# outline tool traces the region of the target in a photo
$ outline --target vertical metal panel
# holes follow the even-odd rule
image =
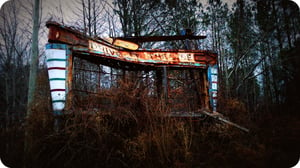
[[[203,83],[202,91],[204,99],[203,104],[204,105],[202,105],[204,109],[209,109],[209,103],[210,101],[209,96],[210,98],[209,93],[209,85],[208,76],[207,74],[208,70],[204,72],[203,72],[201,76],[202,76],[202,85]]]
[[[209,87],[210,103],[211,106],[213,111],[216,112],[217,110],[217,99],[218,83],[218,67],[217,65],[213,65],[208,67],[208,75]]]
[[[47,44],[46,47],[46,51],[45,51],[47,63],[49,80],[50,86],[52,105],[54,115],[60,115],[64,114],[62,112],[65,106],[66,98],[68,92],[68,88],[66,82],[68,75],[67,77],[67,72],[66,68],[68,63],[68,53],[70,53],[67,48],[67,45],[63,44]]]

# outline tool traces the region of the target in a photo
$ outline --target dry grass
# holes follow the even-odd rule
[[[28,120],[26,127],[30,132],[28,142],[31,148],[24,159],[10,167],[21,167],[25,164],[29,167],[41,167],[45,168],[58,167],[172,167],[267,167],[272,159],[271,154],[275,148],[270,138],[275,135],[269,132],[270,128],[277,130],[276,124],[270,121],[266,129],[260,130],[259,126],[250,128],[251,132],[246,134],[237,129],[208,118],[203,121],[196,122],[190,119],[183,118],[179,119],[164,117],[171,109],[161,100],[153,97],[149,97],[147,88],[137,88],[134,83],[126,82],[120,82],[119,88],[106,91],[74,102],[74,108],[67,112],[71,113],[61,118],[62,126],[58,132],[53,129],[53,118],[50,111],[50,102],[46,88],[41,89],[33,114]],[[236,100],[228,101],[224,111],[241,111],[246,114],[243,104]],[[21,149],[15,149],[15,155],[11,156],[10,163],[14,162],[18,158],[17,154],[22,155],[22,146]],[[244,119],[241,113],[231,120],[247,123],[249,119]],[[108,102],[109,108],[99,108],[103,102]],[[43,82],[49,82],[41,77],[39,86],[44,87]],[[11,134],[21,134],[10,130]],[[20,142],[12,141],[19,144]]]
[[[191,147],[193,135],[193,127],[190,121],[176,120],[164,117],[169,108],[162,101],[149,97],[147,88],[135,88],[133,83],[120,83],[119,89],[112,89],[104,94],[109,95],[110,109],[95,109],[90,103],[80,104],[81,108],[76,108],[68,112],[70,114],[64,118],[60,118],[63,124],[62,128],[57,132],[52,129],[49,123],[53,123],[53,117],[49,116],[49,110],[45,113],[43,112],[49,104],[42,101],[37,103],[35,113],[29,120],[28,128],[31,133],[32,153],[31,151],[33,165],[36,167],[54,167],[52,166],[77,167],[87,166],[96,167],[100,166],[107,167],[139,167],[144,165],[160,167],[179,165],[187,161],[191,161]],[[92,100],[92,97],[88,97],[88,102],[94,102],[104,95],[94,95],[96,100]],[[82,100],[76,103],[83,103]],[[46,100],[44,98],[38,100]]]

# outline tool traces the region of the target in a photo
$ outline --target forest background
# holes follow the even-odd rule
[[[39,35],[39,64],[36,95],[37,99],[33,117],[26,119],[27,100],[33,24],[32,23],[34,2],[29,0],[12,0],[3,5],[0,12],[0,113],[1,139],[6,145],[1,145],[1,159],[5,158],[7,163],[15,165],[28,163],[39,166],[43,164],[49,167],[62,162],[55,162],[60,156],[70,154],[64,163],[67,167],[72,165],[82,150],[85,159],[91,155],[96,158],[89,164],[94,165],[117,166],[132,166],[139,167],[144,163],[162,166],[191,166],[208,165],[212,167],[218,167],[215,160],[230,166],[246,165],[262,167],[267,166],[292,166],[299,158],[299,144],[296,143],[299,138],[299,115],[298,111],[300,103],[299,91],[300,79],[299,69],[300,63],[299,51],[300,39],[300,20],[299,7],[291,1],[279,0],[246,0],[228,1],[210,0],[206,1],[188,0],[166,0],[162,1],[130,0],[99,1],[95,0],[53,1],[44,0],[40,2]],[[251,129],[251,133],[244,134],[230,128],[220,128],[214,124],[186,126],[181,123],[175,123],[176,129],[170,126],[170,137],[160,141],[154,138],[151,142],[146,142],[148,134],[140,130],[135,135],[119,135],[124,139],[112,138],[118,144],[124,144],[117,147],[108,143],[108,139],[101,137],[91,144],[89,139],[76,139],[82,136],[82,132],[78,132],[75,139],[69,139],[69,131],[63,135],[58,135],[50,129],[48,123],[51,117],[51,110],[45,63],[45,45],[47,41],[47,29],[44,24],[49,20],[55,21],[64,25],[71,26],[92,37],[97,36],[103,37],[169,35],[179,35],[181,29],[189,28],[197,35],[206,35],[207,39],[197,42],[198,49],[211,50],[218,53],[219,80],[218,95],[219,99],[218,110],[234,121]],[[32,158],[24,158],[23,152],[15,156],[14,148],[18,151],[23,148],[24,128],[44,128],[34,132],[31,141],[37,145],[32,147]],[[158,44],[148,43],[141,47],[145,48],[176,49],[184,47],[184,43],[180,42],[163,42]],[[46,158],[46,153],[50,155],[52,160],[48,162],[33,162],[38,158]],[[75,128],[86,133],[85,137],[92,136],[78,123]],[[173,141],[175,134],[172,130],[182,131],[182,136]],[[119,130],[112,130],[109,126],[107,134],[114,133],[119,134]],[[97,150],[100,142],[107,145],[105,149]],[[176,146],[182,155],[175,152],[172,145]],[[50,142],[49,149],[41,146]],[[23,161],[15,163],[16,156]],[[196,128],[200,130],[201,134],[194,133]],[[132,145],[130,149],[124,149],[126,145]],[[58,147],[49,152],[52,145]],[[151,151],[148,145],[156,146]],[[83,142],[92,145],[86,147]],[[70,147],[70,142],[77,144]],[[124,123],[118,120],[123,128]],[[106,159],[95,159],[101,156]],[[79,165],[88,163],[82,161]],[[104,155],[106,151],[110,156]],[[28,120],[32,122],[24,124]],[[182,143],[186,140],[188,144]]]

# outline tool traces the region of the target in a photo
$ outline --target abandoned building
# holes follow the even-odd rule
[[[217,87],[218,83],[217,54],[207,50],[178,50],[139,49],[138,43],[152,41],[183,40],[203,39],[206,36],[196,36],[189,34],[177,36],[114,38],[109,39],[89,37],[78,31],[55,22],[47,22],[46,26],[49,28],[48,44],[46,46],[46,55],[52,101],[53,115],[62,115],[75,104],[75,101],[84,101],[86,97],[92,96],[96,94],[100,95],[111,88],[118,88],[120,81],[130,80],[134,83],[134,87],[147,88],[149,97],[165,101],[171,107],[170,115],[176,115],[180,116],[189,115],[200,109],[205,109],[209,112],[216,112],[217,104]],[[96,103],[85,102],[94,108],[109,108],[110,102],[108,99],[103,98]]]

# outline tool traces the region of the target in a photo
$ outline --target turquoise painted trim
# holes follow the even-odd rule
[[[68,59],[68,56],[72,55],[71,54],[71,49],[70,51],[71,46],[68,46],[66,49],[66,55]]]
[[[201,67],[205,67],[208,66],[200,63],[179,63],[179,65],[190,66]]]
[[[53,59],[49,59],[45,60],[48,62],[55,61],[66,61],[66,59],[64,59],[52,58]]]
[[[65,75],[67,79],[68,77],[69,70],[68,68],[70,64],[69,62],[69,58],[72,58],[73,60],[72,55],[71,46],[69,46],[66,50],[66,60],[67,58],[66,63],[66,68]],[[66,96],[67,98],[70,88],[68,88],[68,84],[66,80],[65,84],[65,88],[66,92],[65,90]]]
[[[46,49],[60,49],[67,50],[68,49],[68,45],[64,44],[56,43],[49,43],[47,44],[46,45]]]
[[[52,103],[55,103],[60,102],[65,103],[65,100],[52,100]]]
[[[212,65],[214,66],[209,66],[207,71],[207,75],[209,84],[209,88],[210,104],[211,106],[213,111],[216,111],[217,105],[217,101],[218,97],[213,97],[212,95],[214,94],[211,92],[218,92],[218,89],[213,89],[212,88],[213,81],[212,80],[212,76],[215,75],[219,75],[216,73],[212,73],[212,68],[214,68],[218,69],[218,66],[216,65]],[[217,88],[218,88],[218,82],[217,84]]]
[[[63,112],[61,111],[53,111],[53,115],[56,116],[64,115],[63,114]]]
[[[49,81],[58,80],[66,80],[66,78],[49,78]]]

